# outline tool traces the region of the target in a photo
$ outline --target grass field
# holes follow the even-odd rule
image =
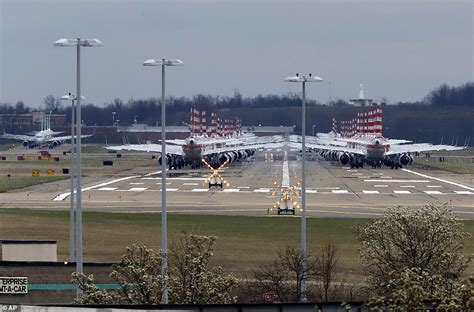
[[[274,260],[278,251],[288,245],[299,247],[300,219],[289,217],[249,217],[178,215],[169,215],[169,231],[171,239],[185,231],[198,234],[218,236],[214,262],[239,275],[250,272],[254,268]],[[84,261],[115,261],[124,252],[125,247],[133,243],[143,243],[154,249],[159,249],[160,241],[160,214],[133,214],[84,212]],[[58,241],[59,260],[66,260],[68,255],[68,212],[59,212],[26,210],[0,209],[0,239],[49,239]],[[353,276],[361,276],[357,252],[358,246],[352,231],[354,227],[367,221],[363,219],[325,219],[309,218],[307,222],[308,234],[308,252],[317,253],[321,245],[327,242],[331,242],[337,245],[340,251],[340,272],[346,272]],[[465,230],[474,235],[474,221],[465,221]],[[468,254],[474,254],[474,240],[470,239],[466,244]],[[474,267],[472,263],[468,273],[474,273]]]
[[[67,179],[69,179],[69,175],[57,176],[42,176],[38,177],[26,176],[15,176],[9,177],[2,175],[0,178],[0,193],[7,192],[14,189],[22,188],[30,186],[39,184],[52,182]]]

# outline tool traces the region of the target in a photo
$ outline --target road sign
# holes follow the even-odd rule
[[[26,277],[0,277],[0,294],[27,294],[28,292],[28,278]]]

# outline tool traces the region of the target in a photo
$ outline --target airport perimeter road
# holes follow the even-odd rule
[[[323,161],[308,161],[307,170],[307,210],[309,216],[324,217],[376,217],[381,215],[386,208],[400,205],[416,208],[432,203],[437,204],[448,204],[464,219],[474,219],[474,188],[471,175],[458,175],[443,171],[428,171],[409,167],[401,170],[392,170],[388,168],[376,169],[368,168],[353,170]],[[209,173],[208,169],[192,170],[170,171],[168,177],[168,208],[170,213],[195,214],[220,214],[235,215],[276,216],[270,209],[281,196],[274,183],[280,184],[282,179],[282,152],[274,152],[274,161],[264,161],[264,153],[260,152],[257,159],[233,164],[221,173],[230,184],[222,189],[216,188],[209,189],[205,181]],[[107,211],[136,213],[145,212],[160,212],[161,178],[157,167],[156,172],[133,171],[129,174],[92,180],[85,179],[83,205],[87,211]],[[0,195],[1,207],[14,208],[69,209],[68,180],[45,185],[41,185]],[[300,165],[295,155],[291,155],[289,161],[290,181],[292,185],[296,185],[300,176]],[[297,202],[301,200],[297,187],[292,196]]]

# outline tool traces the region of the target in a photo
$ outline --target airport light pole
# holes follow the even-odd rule
[[[98,39],[82,39],[79,37],[75,39],[60,39],[54,42],[54,46],[61,47],[76,47],[76,95],[75,99],[76,103],[76,128],[76,149],[75,166],[76,182],[75,186],[76,190],[76,207],[77,205],[76,214],[76,272],[83,273],[83,259],[82,236],[82,199],[81,195],[82,190],[81,183],[81,125],[82,127],[81,118],[81,97],[80,70],[80,47],[99,47],[104,44]],[[77,299],[81,294],[81,290],[77,287],[76,292]]]
[[[75,183],[74,185],[75,175],[75,141],[75,107],[74,102],[76,97],[70,93],[61,97],[61,100],[71,100],[72,105],[71,116],[71,153],[70,151],[71,159],[71,163],[70,174],[71,178],[70,185],[70,222],[69,245],[69,262],[73,262],[75,260],[74,247],[74,241],[75,237],[74,232],[75,227],[74,224],[75,220],[74,216],[75,210],[74,212]],[[81,100],[85,99],[82,95]]]
[[[306,236],[306,195],[305,162],[305,153],[306,155],[305,147],[306,109],[306,93],[305,95],[306,82],[319,82],[324,80],[320,77],[312,76],[311,72],[308,76],[300,76],[297,72],[296,76],[290,76],[285,79],[286,82],[302,82],[302,169],[302,180],[301,187],[302,205],[301,228],[301,253],[302,259],[303,275],[300,287],[300,301],[304,302],[307,300],[306,295],[306,275],[305,277],[307,267]]]
[[[312,136],[315,136],[315,126],[317,125],[313,124],[312,127]]]
[[[161,110],[161,164],[162,170],[161,174],[162,178],[162,204],[161,227],[161,238],[162,260],[162,275],[166,277],[168,274],[167,239],[167,213],[166,190],[166,132],[165,125],[166,127],[165,83],[165,66],[181,66],[185,64],[182,61],[177,59],[166,59],[151,59],[147,60],[142,64],[145,66],[161,66],[162,70],[162,87]],[[168,304],[168,283],[165,278],[162,287],[162,304]]]

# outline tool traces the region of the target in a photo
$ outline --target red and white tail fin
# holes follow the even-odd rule
[[[200,112],[196,109],[194,107],[193,118],[193,136],[199,136],[200,132],[199,128],[200,128],[199,122],[200,120]]]
[[[206,136],[207,134],[207,126],[206,115],[206,111],[202,111],[201,114],[201,135]]]
[[[336,137],[338,133],[337,130],[337,122],[335,117],[333,117],[332,122],[332,132]]]
[[[211,114],[211,134],[212,136],[216,136],[217,134],[216,119],[216,115],[213,111]]]

